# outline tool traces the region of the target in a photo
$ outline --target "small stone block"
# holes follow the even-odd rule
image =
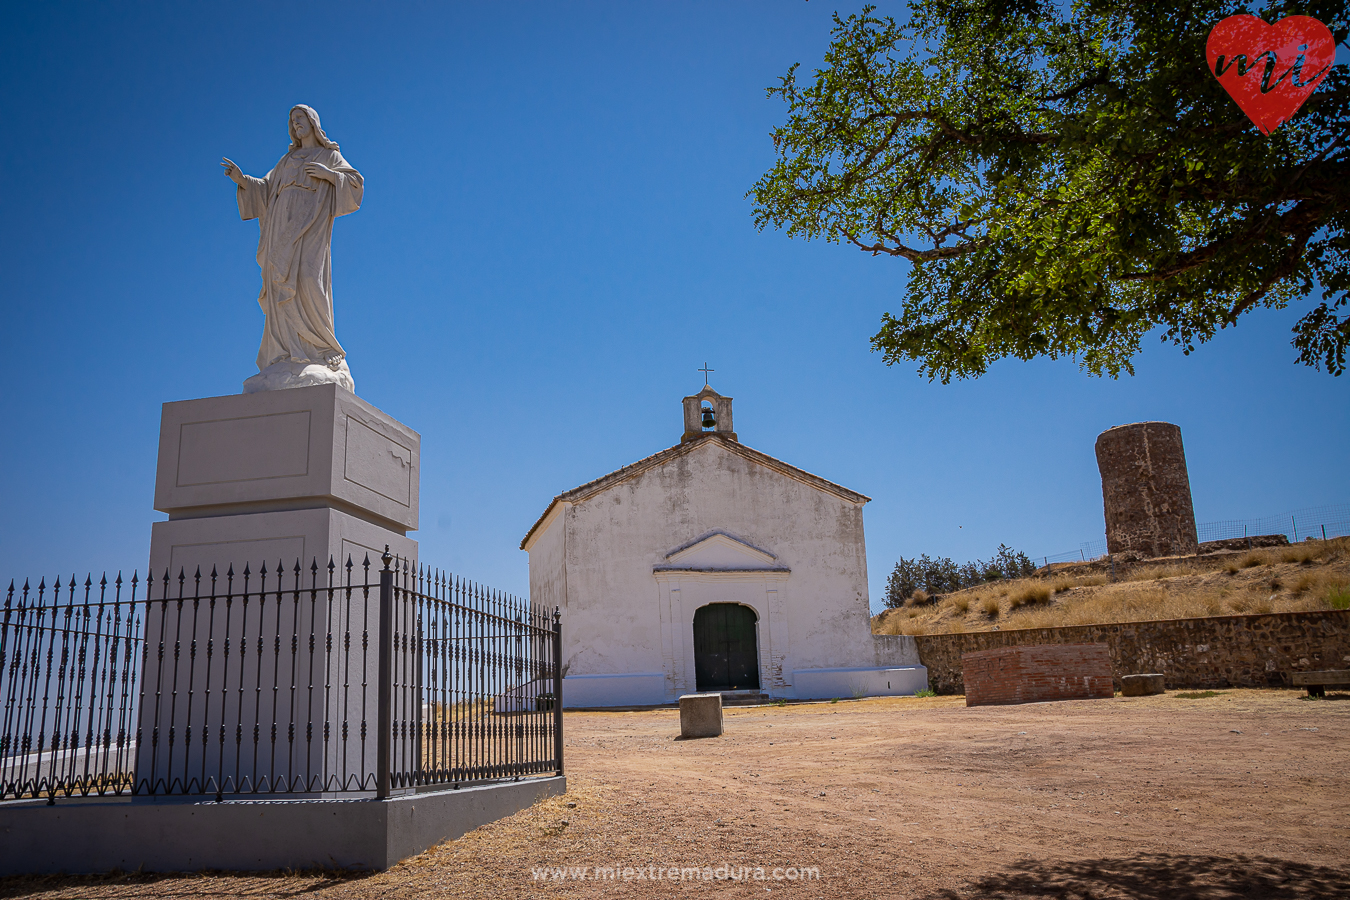
[[[682,738],[699,738],[720,736],[723,732],[722,697],[720,693],[686,694],[679,698],[681,733]]]
[[[1126,675],[1121,677],[1122,687],[1121,696],[1144,696],[1161,694],[1165,693],[1164,674],[1152,673],[1154,674],[1144,674]]]

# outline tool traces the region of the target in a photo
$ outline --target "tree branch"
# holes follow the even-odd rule
[[[1267,228],[1262,223],[1268,219],[1272,208],[1263,206],[1260,213],[1249,217],[1247,227],[1223,239],[1179,255],[1171,265],[1141,273],[1127,273],[1118,277],[1122,281],[1164,281],[1207,264],[1222,250],[1257,245]],[[1296,245],[1302,248],[1319,226],[1326,213],[1324,206],[1304,200],[1292,209],[1280,216],[1274,230],[1296,238]],[[1249,302],[1245,298],[1230,315],[1235,317],[1255,302],[1259,296]],[[1288,274],[1281,265],[1281,274],[1259,290],[1261,296],[1278,280]]]
[[[840,228],[840,233],[852,244],[862,251],[873,255],[884,254],[904,258],[912,262],[924,262],[959,257],[976,251],[989,244],[990,240],[986,238],[982,239],[969,240],[951,247],[936,248],[932,250],[916,250],[896,241],[893,247],[879,241],[869,244],[863,243],[856,235]]]
[[[1041,96],[1036,98],[1037,102],[1046,103],[1067,99],[1091,87],[1111,84],[1109,68],[1103,65],[1092,75],[1084,79],[1077,84],[1062,91],[1055,93]]]

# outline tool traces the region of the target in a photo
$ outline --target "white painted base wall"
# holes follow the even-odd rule
[[[865,696],[903,696],[912,695],[928,686],[926,668],[921,665],[891,668],[831,668],[794,670],[793,677],[796,699],[846,699]]]
[[[844,699],[866,696],[909,696],[928,687],[926,667],[916,666],[827,668],[794,670],[792,689],[767,691],[770,696],[801,700]],[[570,676],[563,678],[563,705],[567,709],[668,705],[665,676],[661,672]]]
[[[563,708],[588,708],[597,707],[662,705],[667,703],[665,674],[658,672],[568,676],[563,679]]]

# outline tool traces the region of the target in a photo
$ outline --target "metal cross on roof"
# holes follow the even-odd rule
[[[707,363],[705,362],[704,366],[698,370],[705,374],[705,387],[709,386],[708,374],[716,370],[707,367]]]

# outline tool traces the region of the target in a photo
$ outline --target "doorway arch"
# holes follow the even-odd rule
[[[756,613],[751,607],[736,603],[712,603],[699,608],[694,613],[693,627],[696,691],[703,692],[742,690],[758,690],[760,686]]]

